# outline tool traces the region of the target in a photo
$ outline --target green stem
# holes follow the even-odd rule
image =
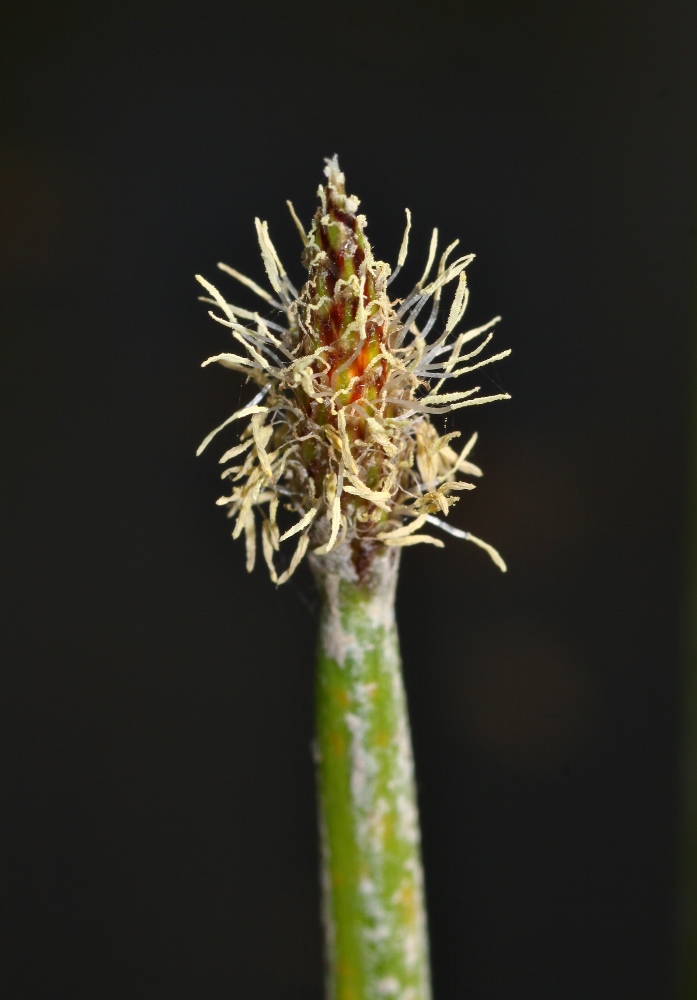
[[[413,761],[401,668],[394,605],[400,551],[392,549],[377,555],[359,580],[346,545],[325,556],[312,558],[312,565],[322,598],[317,677],[317,757],[322,845],[323,910],[326,942],[328,1000],[429,1000],[430,984],[418,819],[413,774]]]

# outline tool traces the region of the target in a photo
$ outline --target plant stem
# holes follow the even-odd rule
[[[322,882],[328,1000],[429,1000],[430,982],[418,820],[413,773],[413,762],[398,643],[394,604],[400,552],[391,548],[373,556],[370,566],[358,578],[348,545],[342,545],[326,556],[310,557],[322,599],[317,667],[317,758],[322,848]]]

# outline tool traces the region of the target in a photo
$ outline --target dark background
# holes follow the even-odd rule
[[[0,293],[2,298],[3,558],[8,586],[3,608],[3,855],[7,998],[320,1000],[322,988],[312,761],[314,595],[307,571],[276,592],[260,565],[250,578],[219,507],[217,452],[193,458],[198,441],[250,394],[230,372],[198,368],[228,341],[196,299],[199,270],[248,307],[253,300],[215,270],[221,259],[262,281],[252,217],[264,218],[292,275],[300,280],[299,241],[283,204],[288,197],[308,223],[324,157],[339,152],[351,191],[361,196],[377,258],[395,261],[407,204],[414,214],[412,254],[401,292],[420,274],[432,226],[479,255],[470,270],[470,325],[503,313],[497,344],[515,351],[481,383],[512,392],[513,401],[462,413],[448,426],[481,431],[475,457],[487,474],[453,517],[500,548],[511,569],[502,577],[479,550],[451,539],[446,550],[406,553],[398,606],[417,761],[437,1000],[663,998],[671,996],[677,855],[679,677],[689,490],[697,96],[694,9],[690,0],[593,2],[253,5],[232,1],[174,8],[144,2],[5,5],[1,16]]]

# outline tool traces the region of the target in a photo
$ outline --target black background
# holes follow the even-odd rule
[[[360,195],[377,257],[395,261],[407,204],[413,212],[412,255],[400,292],[421,272],[432,225],[478,255],[470,275],[472,326],[502,312],[497,344],[514,350],[481,384],[511,392],[514,400],[458,415],[448,426],[481,431],[475,457],[487,475],[452,516],[502,550],[511,570],[502,577],[480,551],[463,543],[405,554],[398,609],[417,760],[437,1000],[659,998],[671,995],[676,886],[679,678],[690,448],[697,85],[693,7],[689,0],[573,3],[245,4],[233,1],[175,8],[143,2],[5,6],[1,23],[0,290],[2,298],[3,560],[9,585],[3,611],[5,912],[9,997],[102,1000],[219,997],[319,1000],[322,990],[312,761],[314,599],[307,571],[276,592],[260,566],[250,578],[219,507],[217,451],[195,460],[196,445],[249,394],[232,373],[198,367],[228,343],[196,298],[199,270],[247,307],[252,301],[215,270],[220,259],[263,281],[252,217],[264,218],[292,276],[300,280],[299,241],[283,204],[288,197],[309,222],[324,157],[338,151],[350,190]]]

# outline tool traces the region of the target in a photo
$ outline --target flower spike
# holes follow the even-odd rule
[[[387,289],[406,259],[411,223],[410,210],[396,268],[375,259],[365,233],[366,219],[358,213],[359,199],[346,194],[345,181],[336,156],[325,162],[326,185],[319,187],[320,206],[306,235],[291,202],[286,203],[303,242],[302,259],[309,275],[299,294],[294,288],[271,241],[267,223],[256,219],[257,236],[272,294],[226,264],[219,267],[258,296],[279,315],[272,320],[231,304],[208,280],[196,278],[209,294],[212,318],[230,329],[238,353],[220,353],[207,360],[243,373],[260,388],[253,399],[207,436],[197,455],[230,423],[250,417],[237,445],[226,451],[221,461],[244,461],[223,471],[222,476],[233,484],[231,494],[218,500],[235,520],[234,537],[245,536],[248,571],[255,565],[257,518],[261,519],[262,550],[273,582],[280,584],[288,580],[308,551],[321,556],[348,542],[357,565],[366,565],[379,549],[426,543],[442,547],[441,539],[417,532],[428,524],[482,547],[503,571],[506,565],[493,547],[433,515],[447,515],[461,491],[475,487],[458,476],[480,477],[482,471],[468,460],[476,434],[459,454],[449,444],[460,432],[439,435],[430,416],[509,397],[506,393],[482,396],[479,388],[441,392],[444,383],[508,356],[509,349],[467,365],[486,348],[500,319],[457,335],[470,296],[465,271],[473,255],[450,259],[457,241],[442,254],[435,277],[431,277],[439,235],[434,229],[426,266],[419,282],[403,300],[390,300]],[[442,332],[431,340],[444,288],[456,286]],[[278,574],[273,560],[282,542],[298,535],[288,569]],[[295,517],[283,534],[276,519],[280,504]],[[429,318],[421,331],[416,320],[430,302]],[[463,354],[463,345],[479,340],[479,345]]]

